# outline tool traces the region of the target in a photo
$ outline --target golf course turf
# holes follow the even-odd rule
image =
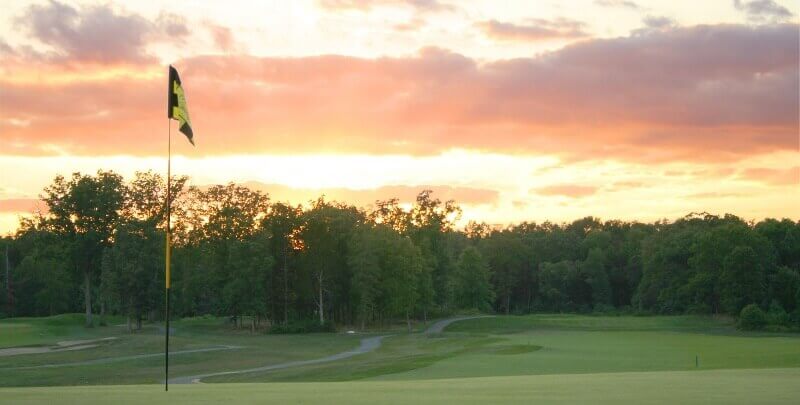
[[[155,324],[136,334],[128,334],[123,327],[113,326],[85,329],[72,324],[81,320],[68,315],[57,321],[50,318],[0,321],[0,332],[27,331],[13,338],[4,335],[4,346],[47,345],[66,339],[117,336],[96,347],[75,351],[0,357],[0,385],[0,402],[23,403],[29,402],[120,403],[212,403],[230,400],[250,402],[401,403],[484,403],[577,402],[786,403],[800,398],[800,336],[738,332],[730,320],[696,316],[654,317],[554,315],[528,315],[461,320],[448,326],[442,333],[408,333],[400,328],[352,334],[266,335],[231,329],[222,319],[200,318],[177,321],[174,351],[188,351],[171,359],[171,377],[216,373],[298,361],[299,365],[281,369],[211,376],[199,384],[170,386],[170,393],[162,393],[163,359],[157,356],[133,357],[162,351],[163,338]],[[326,362],[306,361],[354,350],[362,339],[386,334],[381,346],[371,351]],[[40,368],[44,365],[81,361],[87,363]],[[203,349],[231,345],[231,350]]]

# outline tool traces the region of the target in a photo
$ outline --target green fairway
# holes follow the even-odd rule
[[[800,339],[796,336],[761,336],[738,333],[724,323],[705,318],[705,327],[700,327],[702,318],[690,317],[638,318],[632,317],[603,317],[535,315],[523,317],[504,317],[470,320],[452,325],[448,330],[468,335],[487,334],[500,340],[491,346],[525,345],[529,344],[541,346],[542,350],[510,356],[499,356],[486,350],[473,352],[442,360],[429,367],[377,377],[383,379],[416,379],[535,374],[592,373],[609,372],[707,369],[800,367]]]
[[[216,403],[220,401],[362,403],[470,403],[589,402],[772,403],[790,402],[800,395],[796,382],[800,377],[800,336],[738,332],[729,319],[693,316],[659,317],[553,315],[529,315],[468,319],[451,324],[441,333],[419,333],[425,326],[417,325],[415,334],[394,328],[359,334],[268,335],[233,329],[223,318],[198,318],[175,321],[171,377],[239,370],[320,358],[355,349],[363,338],[386,335],[381,346],[369,352],[324,363],[296,365],[285,369],[212,376],[202,380],[204,384],[172,385],[169,394],[161,393],[163,336],[157,325],[148,325],[138,333],[128,334],[123,326],[83,329],[78,316],[0,321],[1,330],[12,331],[24,324],[26,332],[4,338],[15,345],[50,344],[62,339],[117,337],[85,350],[0,357],[0,384],[8,388],[0,389],[0,400],[18,402],[129,403]],[[80,385],[76,387],[42,387]]]
[[[165,394],[162,386],[154,385],[29,388],[0,388],[0,398],[11,403],[138,404],[259,403],[285,404],[290,403],[361,404],[489,404],[493,403],[516,404],[543,403],[645,403],[748,404],[793,403],[800,395],[800,369],[733,370],[553,375],[380,382],[300,383],[244,384],[209,384],[174,386]]]
[[[342,381],[358,379],[396,380],[554,374],[710,369],[800,367],[800,336],[744,333],[737,331],[730,320],[693,316],[659,317],[623,317],[560,315],[531,315],[474,319],[453,323],[442,336],[400,335],[386,339],[383,346],[375,352],[340,362],[275,371],[209,378],[203,382],[326,381]]]
[[[84,318],[82,314],[66,314],[43,318],[16,318],[0,320],[0,348],[10,347],[54,344],[62,340],[91,339],[106,337],[116,334],[117,330],[105,327],[87,328],[83,326]],[[111,324],[123,322],[121,317],[108,317],[107,322]]]
[[[0,357],[0,386],[28,386],[155,383],[163,379],[163,363],[164,337],[157,325],[146,325],[143,330],[130,335],[122,325],[83,329],[78,318],[67,326],[48,318],[36,320],[14,321],[0,320],[0,329],[14,330],[6,325],[26,324],[31,326],[25,329],[39,332],[14,335],[13,347],[41,344],[52,344],[59,340],[74,339],[86,339],[112,336],[117,338],[89,349],[83,350]],[[173,322],[175,331],[171,339],[171,370],[173,376],[194,374],[315,358],[347,350],[358,344],[359,337],[342,334],[275,335],[252,334],[246,331],[232,329],[223,319],[213,318],[209,319],[197,318]],[[235,346],[229,350],[203,351],[182,354],[178,352],[219,348],[223,346]]]

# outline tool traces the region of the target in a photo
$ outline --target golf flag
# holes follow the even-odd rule
[[[182,87],[180,78],[176,69],[170,65],[169,70],[168,106],[168,118],[179,121],[179,131],[185,134],[191,144],[194,145],[193,138],[193,133],[184,92]]]

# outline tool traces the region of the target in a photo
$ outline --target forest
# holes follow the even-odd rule
[[[174,316],[225,316],[242,328],[288,330],[301,324],[328,330],[338,324],[358,327],[385,322],[412,322],[461,311],[513,314],[543,312],[741,315],[743,328],[795,330],[800,326],[800,223],[787,219],[765,219],[755,223],[735,216],[692,213],[679,219],[646,223],[582,218],[570,223],[528,222],[502,227],[472,222],[457,230],[461,210],[455,201],[441,201],[429,190],[422,190],[410,207],[392,198],[363,208],[321,198],[301,206],[271,201],[267,194],[231,183],[204,187],[187,186],[188,177],[175,177],[171,180],[173,253],[171,298]],[[111,171],[56,177],[40,196],[46,209],[22,219],[17,233],[0,240],[4,255],[0,317],[43,316],[71,312],[85,312],[87,326],[102,324],[107,313],[126,316],[130,330],[140,327],[142,322],[164,319],[166,179],[154,172],[139,172],[129,181]]]

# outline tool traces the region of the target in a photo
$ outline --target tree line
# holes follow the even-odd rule
[[[456,202],[437,200],[430,190],[423,190],[409,208],[392,198],[364,208],[320,198],[304,206],[270,201],[268,194],[235,184],[187,188],[187,177],[174,177],[171,182],[173,236],[172,299],[175,316],[227,315],[240,326],[245,318],[250,328],[314,321],[315,325],[361,325],[402,320],[407,323],[461,310],[514,314],[538,312],[615,312],[677,314],[685,313],[738,315],[746,305],[758,307],[779,327],[800,326],[800,223],[789,220],[766,219],[754,224],[732,215],[690,214],[677,220],[648,223],[600,220],[590,217],[563,224],[526,222],[502,228],[471,222],[463,229],[455,228],[461,212]],[[40,196],[48,210],[23,218],[15,235],[2,239],[6,274],[2,281],[1,316],[40,316],[83,311],[89,326],[109,313],[127,316],[130,328],[140,327],[143,320],[159,320],[163,316],[166,179],[153,172],[139,172],[128,182],[114,172],[100,171],[93,175],[57,176]]]

